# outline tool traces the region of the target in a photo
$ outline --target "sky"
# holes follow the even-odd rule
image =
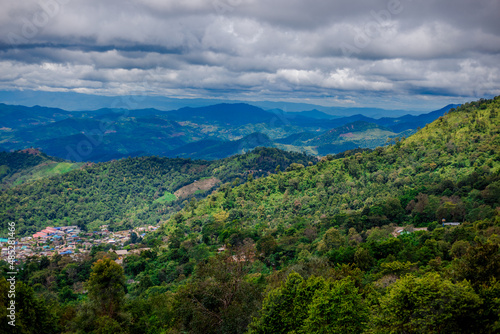
[[[256,101],[262,100],[313,103],[326,106],[362,107],[381,107],[389,109],[425,109],[500,95],[500,0],[494,0],[174,0],[0,0],[0,90],[27,90],[81,93],[114,96],[140,94],[184,98],[209,98]]]

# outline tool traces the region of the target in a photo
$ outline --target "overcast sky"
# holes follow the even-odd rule
[[[374,106],[390,108],[420,109],[496,95],[500,95],[500,0],[492,0],[274,0],[0,0],[0,89],[28,89],[52,91],[70,91],[106,95],[138,94],[143,92],[172,97],[208,97],[247,100],[281,100],[343,106]]]

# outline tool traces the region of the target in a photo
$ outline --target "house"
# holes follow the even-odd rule
[[[128,254],[128,250],[116,250],[115,253],[119,256],[123,256]]]
[[[448,223],[443,223],[443,227],[446,226],[458,226],[462,223],[458,222],[450,222]]]

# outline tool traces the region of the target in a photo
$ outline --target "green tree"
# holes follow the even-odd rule
[[[92,267],[92,271],[89,279],[86,284],[88,291],[89,301],[94,307],[98,316],[106,316],[110,318],[114,318],[121,308],[125,292],[125,278],[123,268],[111,259],[107,258],[103,258],[94,263]]]
[[[58,332],[57,327],[57,320],[54,312],[51,312],[50,306],[42,299],[35,296],[32,288],[22,282],[16,282],[15,287],[15,297],[12,299],[8,298],[10,291],[10,284],[3,276],[0,280],[0,315],[2,319],[0,323],[0,333],[22,333],[45,334]],[[11,300],[15,300],[15,326],[8,325],[8,321],[14,320],[7,317],[11,313],[9,309]]]
[[[261,290],[254,282],[249,282],[246,278],[251,268],[250,258],[254,250],[244,249],[239,249],[233,252],[228,252],[209,258],[207,262],[199,264],[192,281],[179,290],[175,307],[176,318],[182,330],[192,333],[201,333],[205,334],[216,333],[243,333],[250,322],[253,313],[257,311]]]
[[[443,278],[438,273],[429,273],[420,278],[409,275],[399,280],[390,287],[388,292],[380,301],[380,312],[374,313],[374,322],[379,333],[477,333],[480,328],[476,314],[478,313],[481,302],[479,296],[475,293],[470,284],[466,281],[455,283]]]
[[[138,233],[132,232],[130,234],[130,243],[133,244],[137,243],[139,238],[137,234]]]
[[[370,269],[374,261],[374,260],[369,250],[363,247],[358,247],[355,252],[354,255],[354,261],[359,268],[366,271]]]
[[[346,279],[328,282],[323,288],[316,291],[308,311],[309,316],[305,321],[303,326],[300,332],[310,334],[333,334],[356,333],[362,333],[367,327],[367,323],[369,316],[368,309],[352,279],[346,277]]]
[[[334,248],[337,248],[344,244],[346,240],[345,236],[343,236],[340,232],[340,231],[333,227],[328,230],[325,233],[321,241],[318,245],[318,251],[322,252],[326,252]]]
[[[388,198],[385,202],[383,207],[384,209],[384,213],[391,222],[394,222],[399,223],[402,219],[405,213],[403,208],[402,208],[400,200],[396,198]]]
[[[473,285],[478,286],[482,284],[488,284],[493,279],[500,280],[500,250],[499,245],[490,243],[483,244],[479,243],[474,247],[469,247],[465,255],[461,258],[455,260],[457,270],[456,273],[459,279],[468,279]]]
[[[272,235],[266,235],[258,240],[256,245],[256,249],[260,252],[262,253],[263,257],[267,257],[272,254],[275,250],[277,246],[277,243],[275,239]]]
[[[306,281],[296,272],[292,272],[287,278],[284,284],[280,287],[269,292],[263,302],[260,317],[254,319],[250,327],[250,332],[255,334],[288,333],[299,330],[308,316],[308,308],[313,298],[316,291],[323,287],[325,283],[323,278],[319,278],[312,276]]]

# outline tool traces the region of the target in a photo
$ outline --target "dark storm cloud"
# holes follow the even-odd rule
[[[138,91],[175,96],[204,97],[208,96],[241,99],[311,99],[320,104],[345,103],[365,104],[376,103],[401,108],[400,101],[429,105],[500,94],[500,2],[495,0],[466,1],[462,0],[362,0],[356,1],[306,0],[106,0],[30,0],[24,1],[2,0],[0,19],[0,88],[52,90],[66,90],[102,94],[126,94]]]

